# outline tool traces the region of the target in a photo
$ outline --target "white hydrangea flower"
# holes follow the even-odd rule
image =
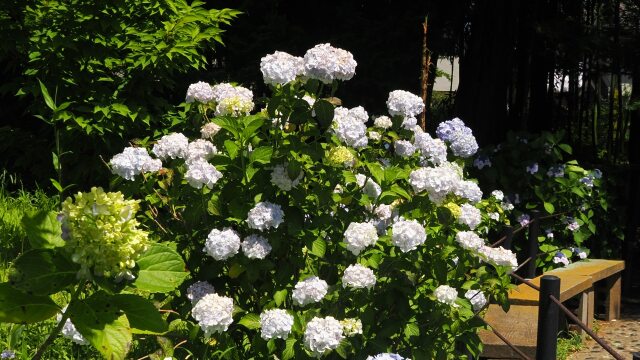
[[[180,158],[185,159],[189,142],[188,138],[181,133],[172,133],[164,136],[153,146],[152,151],[157,157],[163,160],[169,158],[173,159]]]
[[[277,51],[272,54],[264,56],[261,60],[260,65],[260,69],[263,75],[264,83],[274,85],[279,84],[283,85],[295,80],[297,76],[302,75],[304,71],[304,61],[302,58],[291,55],[285,52]]]
[[[390,114],[394,116],[398,115],[406,117],[414,117],[424,111],[425,107],[424,103],[420,97],[407,91],[400,90],[396,90],[389,93],[388,99],[386,103]]]
[[[465,181],[459,181],[454,191],[455,194],[470,201],[472,203],[478,203],[482,198],[482,191],[476,183],[472,181],[467,180]]]
[[[414,136],[414,145],[417,150],[420,151],[422,158],[430,162],[434,165],[441,165],[447,162],[447,147],[445,143],[441,140],[432,138],[428,133],[424,132],[416,132]]]
[[[369,119],[369,116],[366,110],[361,106],[357,106],[348,110],[350,116],[357,119],[363,123],[367,123]]]
[[[202,159],[196,159],[187,163],[187,171],[185,174],[185,178],[190,185],[195,188],[200,189],[204,186],[207,186],[210,190],[216,182],[222,178],[222,174],[213,165]]]
[[[496,266],[505,266],[510,268],[510,270],[515,270],[518,266],[516,255],[512,251],[499,247],[494,248],[489,246],[482,246],[477,250],[480,257],[485,261]]]
[[[213,293],[204,296],[193,306],[192,313],[193,318],[197,321],[199,325],[204,332],[206,337],[208,337],[215,333],[220,333],[225,332],[233,321],[232,315],[233,313],[233,299]]]
[[[373,199],[377,199],[380,195],[382,191],[381,187],[372,179],[362,174],[355,174],[356,181],[359,187],[362,188],[364,193],[368,196]]]
[[[404,129],[412,131],[416,131],[417,129],[422,130],[418,125],[417,127],[417,119],[414,117],[405,117],[401,125]]]
[[[306,101],[309,105],[312,108],[316,101],[317,100],[309,95],[305,94],[306,95],[303,95],[302,99]],[[315,116],[315,113],[312,113],[312,116]]]
[[[456,234],[456,240],[464,249],[476,251],[481,248],[484,244],[484,240],[475,233],[471,231],[461,231]]]
[[[450,147],[454,155],[464,158],[472,157],[478,150],[478,145],[476,140],[474,136],[470,134],[465,134],[457,137],[450,145]]]
[[[280,205],[267,202],[259,202],[249,211],[247,221],[249,228],[262,231],[267,230],[270,228],[277,228],[284,220],[284,213]]]
[[[462,120],[458,118],[455,118],[451,120],[443,122],[439,125],[436,131],[437,136],[444,141],[450,143],[453,154],[464,158],[472,156],[477,152],[478,146],[475,138],[472,133],[472,130],[466,126]]]
[[[409,157],[411,156],[415,153],[416,149],[413,144],[409,141],[405,140],[398,140],[394,142],[394,146],[396,155],[403,157]]]
[[[353,111],[343,107],[337,107],[334,111],[334,117],[332,125],[332,130],[341,142],[348,146],[356,148],[361,148],[367,146],[368,140],[366,133],[367,128],[361,118],[362,114],[357,111]]]
[[[322,318],[314,317],[307,325],[304,334],[304,344],[317,358],[326,352],[336,349],[344,338],[342,324],[334,318],[329,316],[329,317]]]
[[[69,339],[73,342],[80,345],[89,345],[90,343],[75,327],[75,326],[69,318],[67,318],[61,330],[62,336]],[[62,319],[62,314],[58,313],[55,317],[58,324]],[[66,305],[62,310],[64,313],[67,309]]]
[[[369,131],[367,136],[370,140],[377,141],[381,140],[381,135],[379,132],[373,131]]]
[[[349,287],[359,289],[370,289],[374,286],[376,282],[376,278],[374,274],[373,270],[359,264],[354,264],[356,265],[351,265],[346,268],[342,277],[343,287]]]
[[[326,295],[328,290],[328,284],[323,280],[315,276],[313,276],[297,283],[294,288],[292,295],[293,302],[297,305],[302,306],[312,303],[320,302]]]
[[[262,236],[258,235],[248,235],[241,244],[242,251],[248,258],[255,259],[263,259],[271,252],[272,248],[267,239]]]
[[[236,231],[230,228],[226,228],[222,230],[213,229],[209,234],[205,243],[205,247],[203,250],[210,256],[217,260],[225,260],[237,254],[240,248],[241,240],[240,242],[240,237]]]
[[[350,318],[346,318],[348,319],[341,320],[340,323],[342,326],[343,330],[343,334],[348,337],[351,337],[357,335],[362,334],[363,329],[362,328],[362,323],[360,319]]]
[[[383,353],[373,356],[368,356],[366,360],[409,360],[411,359],[406,359],[399,355],[394,353]]]
[[[471,303],[474,311],[478,311],[484,308],[488,302],[483,292],[479,290],[468,290],[465,294],[465,298],[467,298]]]
[[[189,162],[200,160],[208,160],[214,155],[218,153],[217,147],[209,141],[202,139],[198,139],[189,143],[187,150],[186,161]]]
[[[208,83],[200,81],[189,86],[187,91],[186,98],[186,103],[191,103],[195,101],[205,104],[213,101],[213,91],[212,87]]]
[[[386,129],[391,128],[393,124],[391,119],[387,116],[380,116],[374,119],[374,126],[382,129]]]
[[[312,79],[316,79],[326,84],[330,84],[334,80],[350,80],[354,75],[357,64],[351,53],[345,50],[333,47],[328,44],[320,44],[307,51],[304,56],[304,66],[305,76]]]
[[[276,338],[286,339],[289,335],[295,319],[287,311],[280,309],[271,309],[265,311],[260,314],[261,336],[264,340],[268,340]]]
[[[135,176],[143,173],[152,172],[157,172],[162,168],[162,164],[161,160],[151,158],[145,148],[126,147],[123,152],[115,155],[110,161],[111,169],[112,173],[117,175],[127,180],[134,180]]]
[[[499,201],[502,201],[504,198],[504,193],[502,191],[498,190],[493,190],[495,191],[492,191],[491,195]]]
[[[271,183],[279,188],[284,191],[289,191],[293,188],[297,186],[300,182],[303,176],[302,172],[294,179],[290,179],[287,168],[289,163],[283,163],[275,166],[271,174]]]
[[[464,204],[460,206],[460,215],[458,218],[458,223],[466,225],[472,230],[476,228],[480,224],[481,220],[481,211],[472,205],[468,204]]]
[[[500,214],[497,212],[492,212],[488,213],[489,218],[495,221],[499,221],[500,217]]]
[[[215,114],[217,116],[226,116],[224,115],[235,116],[248,115],[254,107],[253,98],[253,93],[248,89],[241,86],[234,86],[228,83],[223,83],[212,86],[213,94],[216,103]]]
[[[426,232],[423,226],[415,220],[401,220],[393,224],[392,229],[392,242],[394,245],[399,247],[402,252],[407,252],[415,249],[426,241]]]
[[[191,301],[192,306],[196,304],[200,299],[206,295],[210,294],[215,293],[215,289],[213,285],[206,281],[198,281],[190,285],[187,289],[187,298]]]
[[[351,251],[355,256],[361,253],[366,247],[374,245],[378,239],[377,231],[374,225],[370,223],[363,223],[351,222],[344,233],[344,241],[347,246],[347,250]]]
[[[201,127],[201,137],[204,139],[212,139],[222,128],[218,125],[212,122],[209,122]]]
[[[380,220],[387,220],[391,218],[392,214],[392,206],[390,205],[385,204],[381,204],[371,210],[373,210],[373,214]]]
[[[444,304],[450,305],[454,305],[458,295],[458,291],[454,288],[447,285],[440,285],[434,292],[436,299],[440,302]]]
[[[409,182],[416,193],[427,191],[430,200],[440,205],[448,194],[458,190],[461,180],[460,169],[451,163],[446,163],[436,167],[424,167],[416,169],[410,173]]]

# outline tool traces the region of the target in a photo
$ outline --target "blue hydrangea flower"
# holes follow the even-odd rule
[[[382,353],[374,356],[370,356],[365,360],[409,360],[411,359],[406,359],[399,355],[394,353]]]

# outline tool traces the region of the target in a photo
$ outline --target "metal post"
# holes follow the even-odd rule
[[[539,297],[539,309],[537,335],[536,360],[556,360],[558,332],[559,328],[559,307],[549,298],[552,296],[559,299],[560,295],[560,278],[552,275],[546,275],[541,278]]]
[[[539,217],[540,219],[540,212],[536,210],[532,211],[532,215],[529,226],[528,248],[527,257],[530,259],[525,270],[524,278],[533,279],[536,275],[536,262],[538,251],[538,236],[540,232]]]
[[[503,247],[508,250],[511,250],[512,246],[512,242],[514,233],[514,228],[511,226],[507,226],[505,229],[505,236],[506,238],[503,244]]]

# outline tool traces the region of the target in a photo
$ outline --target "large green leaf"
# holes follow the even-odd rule
[[[16,259],[12,270],[9,277],[11,285],[20,290],[29,294],[46,295],[56,293],[73,284],[76,282],[77,266],[53,250],[49,249],[34,249],[26,252]]]
[[[9,283],[0,283],[0,322],[19,323],[32,323],[42,321],[52,317],[61,309],[47,296],[36,296],[26,294],[14,288]]]
[[[117,306],[113,302],[113,298],[103,292],[98,292],[81,301],[74,301],[69,306],[70,318],[78,331],[102,354],[104,358],[111,360],[124,360],[132,342],[132,334],[127,317],[121,313]]]
[[[64,246],[65,243],[61,236],[62,232],[60,223],[57,219],[58,214],[53,211],[41,211],[33,213],[25,214],[22,219],[22,223],[32,248],[52,248]]]
[[[168,330],[168,326],[158,310],[150,301],[134,294],[118,294],[113,296],[113,301],[126,315],[133,333],[144,334],[160,334],[164,333]]]
[[[334,106],[329,102],[323,99],[315,101],[313,108],[318,122],[322,129],[328,129],[331,124],[333,120],[334,114]]]
[[[261,327],[260,322],[260,316],[256,314],[252,313],[250,313],[243,316],[238,323],[248,329],[253,330],[258,329]]]
[[[271,158],[273,152],[273,148],[270,146],[262,146],[264,147],[259,147],[255,149],[251,152],[250,157],[249,156],[251,162],[256,162],[265,164],[269,162]]]
[[[151,292],[165,292],[172,291],[183,282],[188,273],[185,269],[185,265],[181,256],[175,251],[165,245],[155,244],[136,261],[140,269],[137,278],[134,282],[134,286],[139,289]]]

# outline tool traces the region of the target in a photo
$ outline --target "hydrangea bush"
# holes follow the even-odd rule
[[[527,226],[532,219],[533,211],[537,210],[544,219],[541,223],[541,233],[538,239],[542,255],[537,260],[537,265],[544,271],[553,268],[565,266],[574,261],[585,259],[589,255],[588,242],[595,239],[601,243],[608,241],[605,237],[617,235],[610,233],[611,225],[599,219],[612,219],[611,196],[608,192],[602,172],[598,169],[589,170],[582,167],[574,160],[569,160],[573,150],[569,145],[562,143],[562,134],[544,133],[538,136],[511,133],[506,141],[497,146],[484,148],[475,157],[473,161],[472,173],[480,179],[484,189],[503,189],[498,195],[503,202],[503,209],[513,209],[508,220],[514,227]],[[515,241],[514,246],[525,247]]]
[[[303,58],[278,51],[261,59],[260,68],[273,93],[268,99],[256,99],[250,90],[236,84],[198,82],[187,89],[186,101],[192,104],[182,132],[160,137],[150,151],[127,149],[111,158],[111,170],[121,178],[114,183],[129,196],[145,199],[148,226],[163,240],[175,245],[185,259],[191,276],[178,290],[165,294],[171,331],[164,337],[182,345],[175,350],[201,358],[247,359],[252,358],[303,359],[317,357],[353,359],[409,359],[459,358],[480,352],[477,330],[483,324],[473,316],[491,300],[504,304],[510,283],[508,273],[518,265],[514,254],[502,248],[489,248],[486,239],[490,227],[507,218],[498,198],[484,195],[476,182],[468,178],[466,166],[479,147],[471,131],[459,118],[443,124],[435,139],[416,125],[416,118],[425,108],[419,96],[401,90],[391,91],[387,100],[388,115],[370,116],[364,108],[335,106],[330,100],[340,82],[353,78],[357,63],[350,52],[323,43],[307,51]]]

